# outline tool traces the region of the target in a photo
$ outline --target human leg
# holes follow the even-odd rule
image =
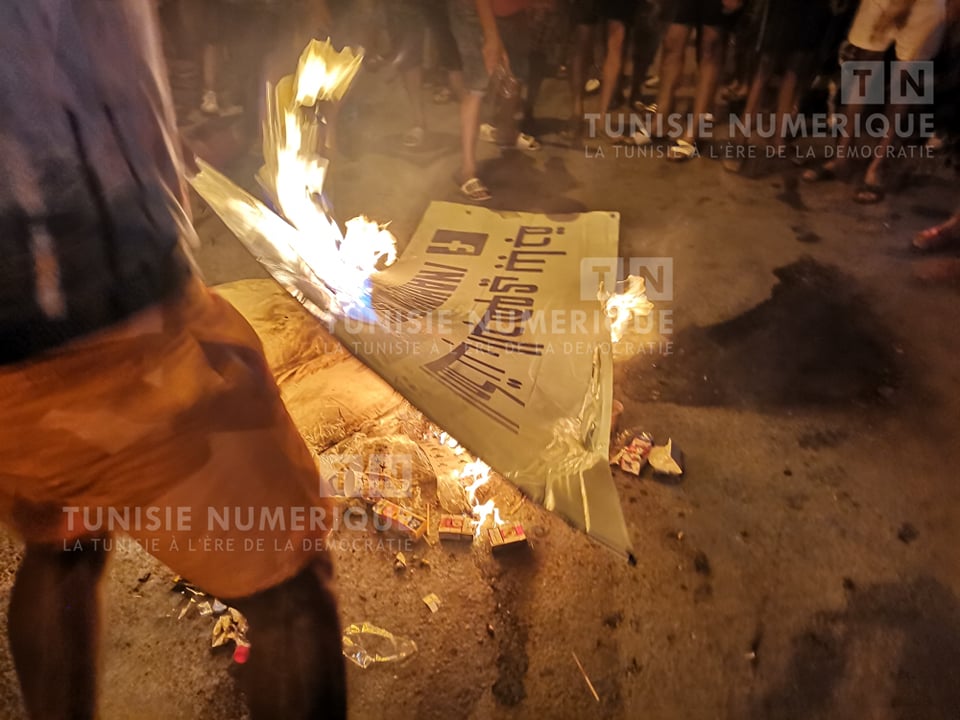
[[[31,718],[46,720],[91,720],[95,716],[96,688],[95,671],[99,629],[98,586],[107,559],[102,545],[95,547],[92,540],[86,540],[66,551],[62,545],[28,543],[11,592],[8,622],[10,645],[25,705]]]

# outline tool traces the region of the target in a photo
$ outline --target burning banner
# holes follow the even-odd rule
[[[324,120],[311,106],[340,96],[358,61],[351,53],[335,54],[328,43],[312,43],[305,52],[296,75],[281,82],[271,104],[266,146],[270,153],[260,179],[283,217],[207,165],[192,181],[196,190],[279,283],[330,329],[345,346],[427,416],[483,462],[476,475],[484,478],[487,464],[540,503],[619,552],[630,553],[630,543],[608,461],[612,400],[611,318],[622,320],[622,309],[611,314],[610,298],[583,298],[579,284],[583,257],[613,257],[617,255],[618,215],[604,212],[557,216],[497,212],[449,203],[432,203],[400,260],[396,260],[394,239],[384,228],[360,218],[347,222],[344,236],[321,196],[327,163],[315,153]],[[645,299],[620,305],[647,307]],[[480,515],[490,515],[496,508],[481,506]]]

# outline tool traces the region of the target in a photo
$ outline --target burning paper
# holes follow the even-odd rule
[[[598,296],[610,321],[610,331],[612,342],[620,342],[634,318],[647,316],[652,312],[654,305],[647,299],[644,279],[640,277],[631,275],[626,279],[624,292],[620,293],[609,292],[601,286]]]
[[[476,498],[493,468],[532,498],[618,551],[629,553],[630,543],[608,462],[612,391],[612,362],[607,308],[580,293],[581,265],[584,258],[617,256],[618,215],[606,212],[556,216],[498,212],[446,203],[432,203],[402,258],[396,261],[394,237],[374,222],[350,222],[343,234],[321,195],[328,165],[317,153],[323,118],[303,103],[335,94],[352,75],[340,66],[354,67],[356,55],[326,55],[323,65],[306,54],[295,76],[279,84],[269,111],[274,123],[269,157],[260,178],[283,217],[205,164],[192,185],[269,272],[350,350],[480,461],[468,467],[472,475],[464,479],[480,529],[503,524],[494,502]],[[638,296],[623,303],[635,311],[643,306]]]

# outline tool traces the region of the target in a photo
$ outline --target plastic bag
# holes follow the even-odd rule
[[[417,646],[413,640],[396,636],[384,629],[367,622],[353,624],[345,629],[342,641],[343,655],[360,667],[365,669],[376,663],[399,662],[417,653]]]

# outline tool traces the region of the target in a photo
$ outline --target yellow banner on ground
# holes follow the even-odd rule
[[[563,215],[504,213],[450,203],[432,203],[399,261],[372,276],[362,305],[343,315],[330,316],[330,291],[300,258],[291,258],[289,247],[270,238],[235,207],[259,202],[235,187],[225,193],[226,179],[207,166],[192,184],[238,237],[284,287],[319,318],[347,348],[457,441],[535,500],[619,552],[630,553],[630,543],[608,461],[612,397],[612,359],[609,326],[595,290],[583,291],[582,268],[586,259],[616,257],[620,216],[605,212]]]

